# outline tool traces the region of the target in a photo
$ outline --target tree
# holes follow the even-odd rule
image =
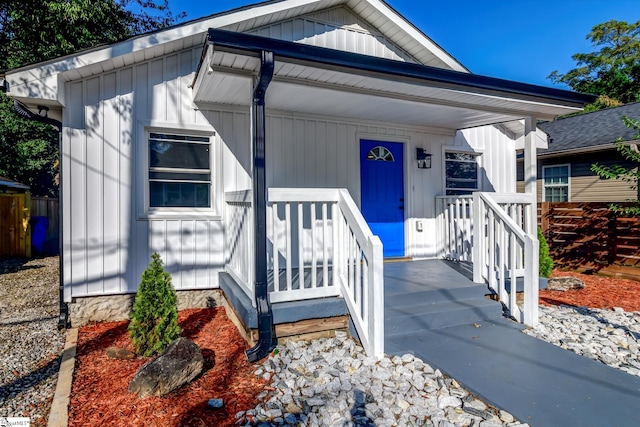
[[[154,253],[151,258],[151,262],[142,275],[142,280],[136,295],[130,322],[128,328],[130,337],[136,353],[146,356],[151,356],[162,352],[176,339],[180,337],[182,332],[177,320],[177,301],[176,292],[172,285],[170,274],[164,270],[159,254]]]
[[[0,70],[15,68],[65,55],[101,44],[116,42],[141,33],[166,27],[184,17],[184,13],[174,16],[169,9],[167,0],[158,1],[148,0],[6,0],[0,3]],[[32,122],[14,114],[13,102],[0,92],[0,175],[30,185],[33,195],[54,196],[58,193],[55,183],[58,137],[56,131],[47,125]]]
[[[625,167],[618,165],[608,166],[596,164],[591,165],[591,170],[601,177],[606,179],[619,180],[628,183],[633,190],[640,196],[638,185],[640,181],[640,152],[637,144],[630,144],[618,138],[615,144],[617,150],[621,153],[622,157],[635,163],[636,167]],[[635,200],[631,206],[622,206],[613,204],[609,207],[615,212],[626,215],[640,215],[640,201]],[[636,131],[636,135],[632,138],[636,140],[640,139],[640,121],[623,116],[623,120],[626,126]]]
[[[564,74],[554,70],[548,77],[552,82],[565,84],[576,91],[597,95],[602,98],[586,108],[587,112],[610,106],[608,99],[626,104],[632,102],[640,101],[640,21],[634,23],[612,20],[594,26],[591,31],[586,37],[597,50],[590,53],[578,53],[572,56],[578,67]]]

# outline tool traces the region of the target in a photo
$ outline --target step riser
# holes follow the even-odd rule
[[[462,301],[472,299],[484,298],[484,295],[491,293],[483,284],[478,286],[446,289],[428,290],[419,292],[401,293],[387,292],[385,295],[385,305],[390,307],[399,306],[405,306],[429,304],[448,302]]]

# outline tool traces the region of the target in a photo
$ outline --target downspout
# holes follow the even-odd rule
[[[59,315],[57,329],[61,330],[69,327],[68,312],[68,306],[64,299],[63,244],[63,227],[62,166],[62,122],[48,117],[39,115],[32,112],[25,105],[14,99],[14,108],[16,113],[20,116],[26,119],[48,124],[58,129],[59,173],[58,195],[59,233]],[[41,111],[48,111],[47,107],[39,107]],[[7,86],[5,81],[5,88]]]
[[[268,297],[267,270],[267,261],[266,208],[267,196],[265,162],[266,127],[265,122],[265,95],[274,73],[274,54],[269,51],[260,51],[261,59],[261,66],[257,82],[254,88],[253,99],[253,142],[253,196],[255,239],[255,298],[258,315],[258,325],[259,339],[255,346],[249,349],[245,353],[248,359],[252,363],[266,357],[276,344],[271,307]]]

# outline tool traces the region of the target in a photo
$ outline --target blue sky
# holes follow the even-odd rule
[[[594,25],[613,19],[634,22],[640,20],[640,0],[421,0],[386,0],[390,5],[464,65],[473,73],[547,86],[554,86],[546,77],[554,70],[565,72],[575,67],[575,63],[570,57],[575,53],[593,51],[592,45],[584,38]],[[250,0],[207,1],[197,0],[170,0],[171,9],[176,12],[185,11],[189,20],[255,3]]]

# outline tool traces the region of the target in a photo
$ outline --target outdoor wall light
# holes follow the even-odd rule
[[[424,149],[422,148],[417,148],[416,156],[419,170],[420,169],[427,169],[431,168],[432,162],[431,163],[432,155],[427,153],[426,153]]]

